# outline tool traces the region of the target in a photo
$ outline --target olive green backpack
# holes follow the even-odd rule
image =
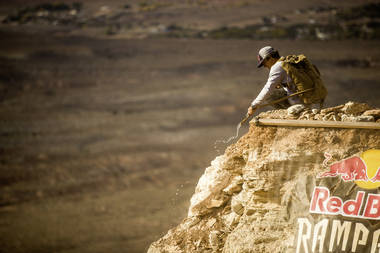
[[[288,75],[293,81],[297,89],[297,92],[301,92],[305,90],[311,89],[312,90],[298,95],[305,104],[312,104],[319,103],[321,107],[327,95],[327,90],[324,85],[323,81],[321,79],[320,74],[316,66],[311,63],[306,57],[307,56],[300,54],[302,55],[290,55],[285,57],[281,57],[279,61],[283,61],[282,66]]]

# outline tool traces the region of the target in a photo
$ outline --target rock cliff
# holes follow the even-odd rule
[[[376,173],[380,173],[380,130],[365,129],[281,127],[258,126],[251,121],[249,131],[234,144],[228,147],[223,155],[216,157],[200,178],[191,201],[187,217],[176,227],[172,229],[162,238],[151,244],[148,253],[170,252],[291,252],[379,252],[380,216],[380,175],[376,182]],[[258,115],[264,118],[286,118],[312,120],[370,121],[379,123],[380,111],[363,104],[350,102],[340,106],[318,110],[297,109],[269,111]],[[352,180],[345,178],[349,172],[342,170],[331,172],[333,167],[356,156],[364,165],[368,179],[358,178],[359,172],[354,170]],[[331,171],[328,177],[319,177],[326,171]],[[345,162],[345,166],[339,168],[348,168],[349,162]],[[352,168],[361,167],[355,163]],[[374,165],[379,171],[371,169]]]

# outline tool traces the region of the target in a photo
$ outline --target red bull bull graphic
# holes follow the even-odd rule
[[[327,177],[334,177],[339,176],[345,181],[353,181],[355,180],[368,181],[368,177],[366,173],[366,166],[365,162],[359,157],[355,156],[350,158],[349,158],[337,163],[335,163],[331,165],[329,171],[325,172],[319,176],[320,178]]]
[[[375,189],[380,187],[380,150],[372,149],[373,150],[368,150],[362,153],[358,156],[354,156],[335,163],[329,166],[329,170],[319,175],[318,178],[331,177],[339,177],[346,182],[350,181],[354,181],[358,186],[364,189]],[[331,155],[325,154],[326,159],[323,164],[326,166],[328,161],[331,159]]]

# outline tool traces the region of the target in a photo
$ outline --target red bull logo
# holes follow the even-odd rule
[[[362,153],[358,156],[354,156],[332,164],[333,165],[327,166],[327,162],[331,159],[331,155],[325,154],[326,159],[323,164],[329,168],[329,170],[323,173],[318,176],[319,178],[330,177],[335,177],[339,176],[342,180],[346,181],[353,181],[360,187],[364,189],[375,189],[380,187],[380,150],[372,149],[373,150],[368,150]]]
[[[326,214],[331,215],[340,215],[348,217],[379,220],[380,218],[380,194],[369,194],[365,202],[365,192],[360,190],[357,194],[355,199],[343,201],[340,197],[330,195],[330,190],[325,187],[315,187],[309,209],[310,213]],[[364,210],[361,215],[360,211],[364,205]]]

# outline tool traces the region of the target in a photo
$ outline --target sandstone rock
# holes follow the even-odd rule
[[[305,109],[305,106],[302,104],[295,104],[297,105],[290,106],[287,110],[288,115],[296,115],[298,114]]]
[[[353,102],[349,102],[342,105],[321,109],[310,109],[300,104],[289,107],[287,110],[283,109],[264,112],[259,114],[258,118],[269,119],[289,119],[308,120],[331,121],[339,121],[354,122],[363,121],[372,122],[372,118],[354,118],[360,116],[374,116],[374,120],[380,119],[380,109],[376,109],[368,110],[370,106],[364,103]]]
[[[332,112],[337,112],[341,110],[344,106],[345,105],[341,105],[337,106],[328,108],[325,108],[321,110],[320,111],[321,114],[326,114]],[[312,110],[316,110],[318,109],[314,109]]]
[[[372,110],[368,110],[363,113],[362,116],[372,116],[376,118],[376,119],[379,118],[380,118],[380,109],[376,109]]]
[[[147,252],[150,253],[162,253],[163,251],[162,246],[161,248],[159,244],[157,248],[155,244],[152,244],[149,248]],[[168,246],[170,247],[165,247],[165,251],[167,252],[180,253],[184,252],[178,247],[180,246]]]
[[[189,227],[191,227],[199,223],[201,219],[200,218],[196,216],[191,216],[193,217],[187,218],[186,223],[185,225]]]
[[[343,116],[342,114],[341,121],[346,122],[356,122],[356,117],[352,116],[349,116],[345,114]]]
[[[341,121],[341,117],[335,113],[334,113],[331,115],[330,116],[328,120],[333,121]]]
[[[239,175],[239,176],[234,177],[231,182],[229,186],[228,186],[223,190],[226,194],[230,195],[237,192],[241,191],[243,182],[243,178]]]
[[[214,218],[211,218],[207,221],[206,226],[210,228],[214,226],[214,225],[217,221],[216,218],[212,217]]]
[[[342,121],[345,122],[374,122],[375,120],[373,116],[360,116],[354,117],[356,116],[351,116],[343,115],[342,117]]]
[[[352,115],[356,116],[364,112],[365,111],[370,109],[370,106],[364,103],[351,102],[351,101],[347,103],[346,103],[342,109],[341,109],[344,113],[348,114],[352,114]]]
[[[271,119],[276,118],[281,118],[283,119],[287,117],[287,110],[285,109],[275,109],[277,110],[273,110],[265,112],[260,113],[259,116],[261,118],[267,118]]]
[[[221,198],[219,190],[222,190],[219,188],[224,188],[228,185],[229,177],[229,173],[221,169],[215,161],[222,158],[216,158],[213,163],[211,167],[207,168],[205,172],[200,179],[196,188],[195,193],[191,199],[191,205],[189,209],[188,217],[200,215],[207,213],[208,206],[212,206],[211,200]]]
[[[226,201],[222,199],[212,199],[205,204],[206,208],[211,209],[209,208],[219,207]]]
[[[209,235],[209,243],[214,252],[216,252],[218,250],[220,242],[219,238],[220,232],[221,231],[217,231],[213,230],[215,231],[211,231]]]
[[[249,208],[248,210],[247,208],[246,215],[250,216],[256,212],[256,209],[254,208]]]
[[[240,199],[233,198],[231,202],[231,208],[235,214],[236,213],[238,215],[242,215],[244,211],[244,207],[240,201],[238,200]]]
[[[357,118],[356,116],[356,121],[361,122],[374,122],[375,120],[376,119],[372,116],[358,116]]]
[[[314,116],[314,120],[323,120],[324,115],[320,114],[318,114]]]
[[[310,111],[303,111],[298,119],[301,120],[310,120],[313,116]]]
[[[323,116],[322,120],[325,121],[327,121],[333,119],[333,116],[336,114],[333,112],[331,112],[329,113],[324,116]]]
[[[232,230],[237,224],[239,221],[241,214],[240,215],[234,212],[234,211],[232,212],[231,212],[222,216],[222,219],[228,230]]]
[[[232,180],[236,175],[233,170],[229,170],[231,165],[231,160],[233,161],[232,157],[223,156],[219,156],[212,161],[211,166],[207,168],[205,172],[200,179],[198,183],[196,188],[195,193],[191,199],[191,203],[188,214],[189,217],[194,216],[203,215],[212,211],[210,208],[217,207],[221,206],[227,199],[224,192],[222,190],[226,188],[230,184]]]

